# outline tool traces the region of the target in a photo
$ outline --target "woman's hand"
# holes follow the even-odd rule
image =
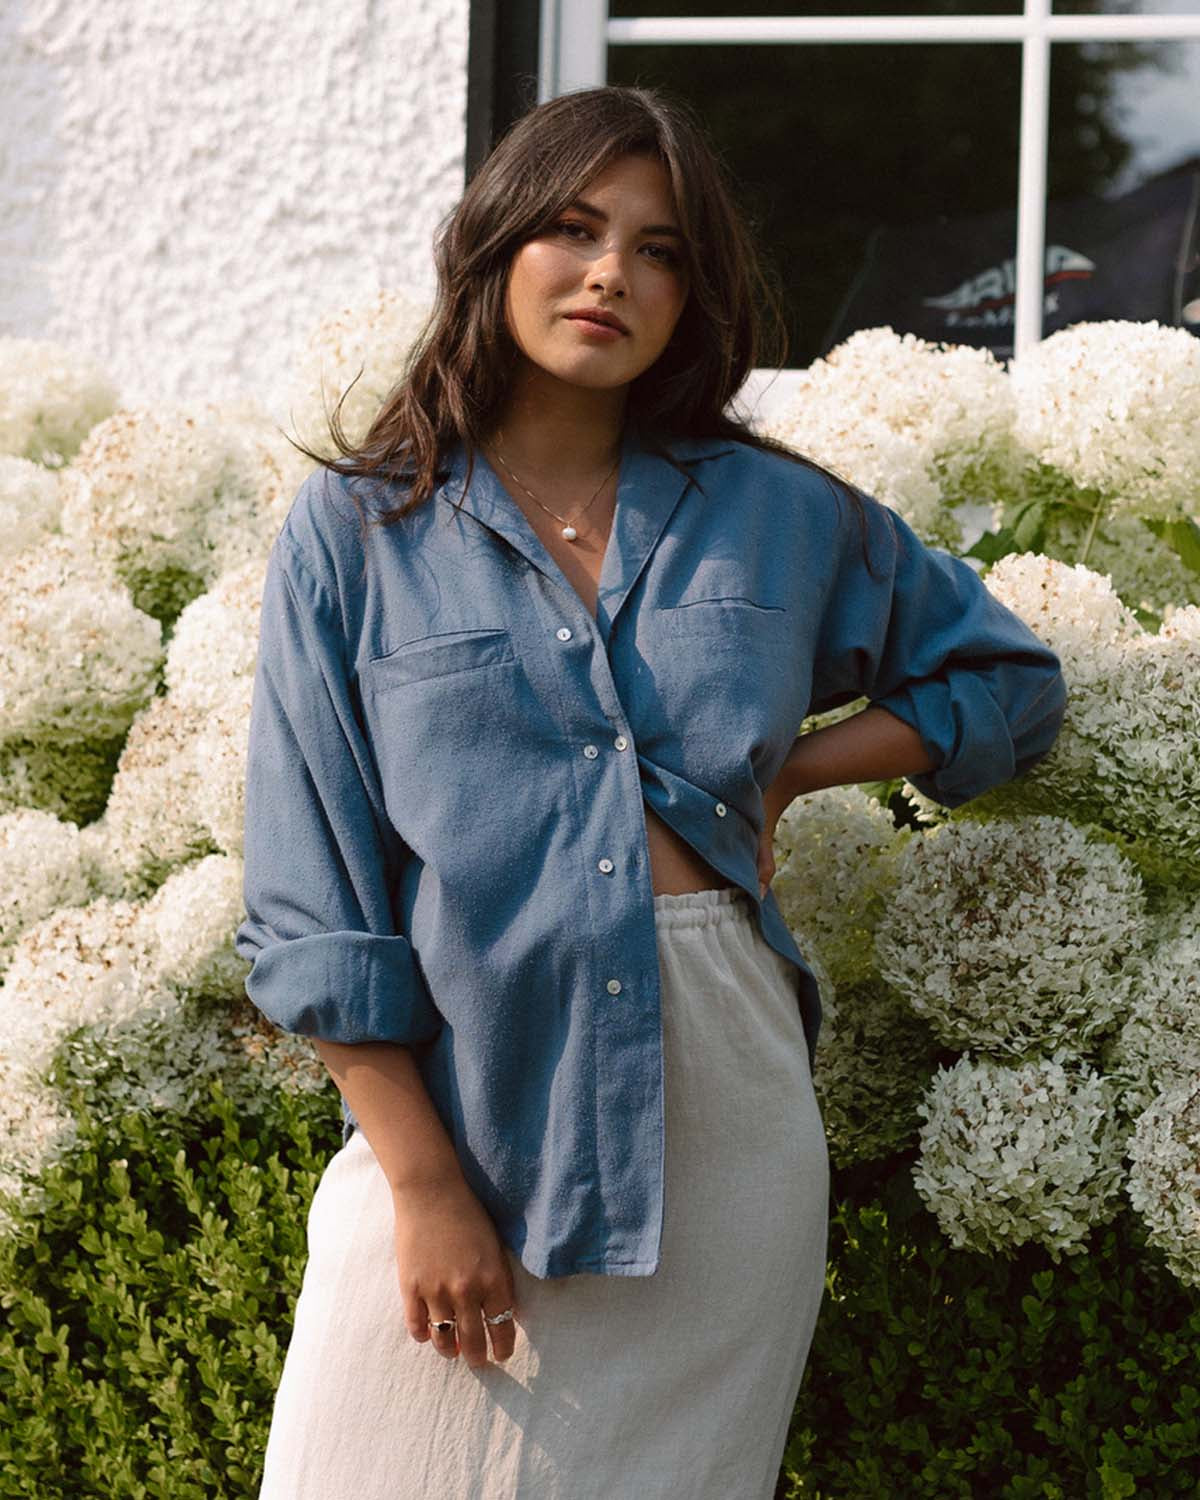
[[[419,1342],[431,1339],[441,1355],[453,1359],[461,1351],[472,1368],[488,1363],[488,1333],[496,1361],[508,1360],[515,1346],[515,1321],[488,1326],[482,1319],[515,1307],[514,1285],[506,1250],[487,1211],[464,1181],[453,1181],[394,1194],[396,1260],[409,1334]],[[457,1326],[442,1334],[431,1329],[428,1322],[456,1318]]]

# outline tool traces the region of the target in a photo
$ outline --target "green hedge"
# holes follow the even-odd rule
[[[205,1106],[186,1118],[135,1116],[102,1128],[77,1097],[81,1149],[46,1178],[47,1206],[0,1245],[0,1496],[33,1500],[110,1495],[126,1500],[247,1500],[257,1492],[271,1411],[305,1262],[307,1209],[324,1165],[341,1142],[336,1091],[273,1097],[269,1118],[246,1119],[216,1083]],[[1127,1496],[1196,1496],[1200,1469],[1200,1295],[1181,1288],[1145,1244],[1132,1211],[1094,1234],[1089,1255],[1054,1263],[1031,1248],[1008,1260],[951,1250],[908,1182],[909,1159],[835,1174],[827,1290],[793,1424],[778,1494],[786,1500],[1115,1500]]]
[[[0,1495],[38,1500],[112,1495],[123,1500],[245,1500],[257,1492],[267,1431],[305,1261],[307,1209],[326,1160],[341,1142],[337,1093],[279,1094],[267,1119],[240,1120],[235,1105],[214,1082],[207,1107],[186,1119],[134,1115],[107,1129],[94,1122],[81,1095],[71,1102],[81,1126],[80,1151],[46,1176],[47,1205],[0,1245],[0,1373]]]
[[[1128,1209],[1110,1225],[1093,1231],[1088,1254],[1054,1263],[1045,1252],[1027,1246],[1010,1259],[952,1250],[910,1185],[910,1156],[893,1164],[892,1175],[850,1188],[835,1175],[827,1289],[791,1430],[780,1494],[786,1500],[1082,1500],[1200,1494],[1200,1293],[1184,1289],[1146,1246],[1140,1220]]]

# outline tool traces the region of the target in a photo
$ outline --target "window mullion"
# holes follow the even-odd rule
[[[1022,45],[1022,79],[1019,142],[1017,233],[1014,317],[1014,354],[1018,356],[1041,339],[1043,315],[1045,251],[1045,199],[1048,149],[1050,42],[1047,26],[1051,0],[1025,0],[1026,33]]]

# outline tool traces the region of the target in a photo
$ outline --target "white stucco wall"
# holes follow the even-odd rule
[[[0,334],[55,338],[91,352],[114,377],[126,401],[229,397],[248,390],[273,405],[292,349],[323,312],[395,285],[427,297],[435,284],[430,248],[435,225],[463,191],[469,0],[105,0],[0,0]]]

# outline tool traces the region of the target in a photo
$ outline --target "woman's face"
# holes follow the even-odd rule
[[[510,267],[505,310],[512,335],[524,358],[551,376],[575,386],[607,390],[627,384],[656,362],[669,340],[689,295],[686,263],[667,171],[657,160],[631,154],[617,159],[591,181],[580,197],[540,233],[519,247]],[[593,325],[569,315],[599,305],[620,319],[627,331],[616,335],[595,332]]]

